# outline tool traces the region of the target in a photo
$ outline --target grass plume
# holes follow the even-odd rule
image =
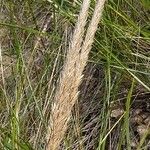
[[[94,13],[86,34],[85,39],[82,46],[81,45],[83,37],[88,13],[88,9],[90,4],[90,0],[84,0],[82,6],[74,33],[69,49],[67,53],[66,60],[63,70],[60,77],[60,81],[58,85],[58,90],[57,88],[55,99],[53,104],[52,104],[50,121],[48,135],[47,137],[48,141],[47,150],[55,150],[59,148],[60,143],[64,136],[64,134],[67,128],[67,124],[70,117],[72,108],[74,105],[78,97],[78,92],[79,94],[78,88],[80,84],[83,75],[82,74],[83,71],[88,59],[88,55],[90,51],[93,41],[94,37],[102,12],[105,0],[98,0],[95,8]]]

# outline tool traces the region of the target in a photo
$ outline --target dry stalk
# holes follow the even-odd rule
[[[84,42],[83,43],[83,39],[84,31],[88,14],[89,4],[90,6],[90,0],[84,0],[82,6],[75,29],[71,44],[67,53],[66,60],[64,64],[64,67],[61,73],[60,80],[53,104],[52,104],[50,120],[47,136],[47,146],[46,150],[58,150],[59,148],[60,143],[64,136],[65,132],[67,128],[67,124],[70,117],[72,108],[77,100],[79,91],[78,90],[82,77],[82,73],[87,62],[89,53],[93,42],[95,33],[101,16],[105,0],[98,0],[96,5],[92,19],[87,31]],[[83,45],[81,46],[82,41]]]

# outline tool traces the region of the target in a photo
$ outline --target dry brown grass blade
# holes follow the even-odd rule
[[[67,128],[67,124],[70,117],[72,108],[74,105],[77,99],[78,95],[78,88],[80,84],[82,77],[82,73],[87,62],[88,56],[89,53],[91,48],[94,37],[103,8],[105,0],[98,0],[96,5],[92,19],[90,24],[83,44],[82,49],[81,48],[81,44],[83,40],[84,29],[85,27],[88,13],[88,9],[90,4],[90,0],[84,0],[82,6],[81,12],[80,12],[77,24],[74,33],[72,40],[72,42],[67,53],[66,59],[63,70],[61,74],[60,80],[53,105],[52,105],[50,121],[49,126],[49,130],[47,134],[47,139],[48,143],[47,146],[47,150],[58,150],[59,148],[60,143],[64,136],[65,132]]]

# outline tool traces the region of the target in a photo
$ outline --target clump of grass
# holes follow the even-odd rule
[[[131,0],[112,0],[107,2],[105,6],[102,20],[98,27],[93,45],[88,60],[87,66],[84,72],[83,80],[79,89],[79,95],[68,124],[69,126],[61,143],[60,149],[98,149],[102,150],[131,149],[149,149],[149,121],[146,117],[147,115],[149,119],[149,102],[150,80],[150,67],[149,63],[150,37],[149,27],[150,22],[149,15],[149,0],[129,1]],[[33,1],[29,0],[23,1],[11,1],[1,0],[0,7],[0,44],[1,42],[0,64],[0,149],[28,149],[41,150],[46,149],[46,137],[51,135],[47,133],[47,129],[50,122],[49,117],[51,113],[50,108],[54,98],[57,83],[60,71],[64,62],[64,59],[66,64],[66,55],[68,51],[69,42],[76,20],[76,15],[80,8],[82,0],[69,1],[71,0],[55,0]],[[89,15],[86,22],[90,22],[94,10],[95,2],[92,0],[89,10]],[[85,41],[83,41],[80,48],[83,48]],[[77,69],[81,69],[79,64]],[[116,112],[118,117],[114,117]],[[78,49],[77,53],[82,51]],[[84,67],[84,62],[81,63]],[[140,119],[145,118],[145,121]],[[87,32],[87,25],[85,29]],[[84,57],[82,61],[88,56]]]

